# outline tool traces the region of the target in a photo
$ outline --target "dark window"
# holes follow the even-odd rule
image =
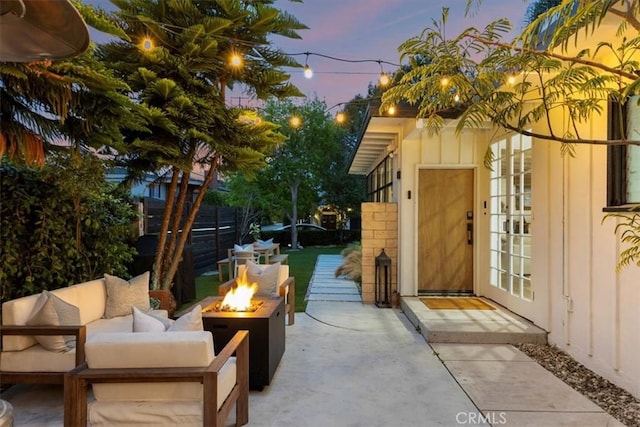
[[[388,156],[368,175],[367,180],[368,200],[371,202],[392,202],[392,183],[393,185],[392,176],[392,158]]]
[[[626,146],[618,145],[608,147],[608,160],[607,179],[608,183],[607,194],[607,205],[612,207],[626,204],[626,159],[627,153]],[[609,100],[608,105],[608,113],[607,134],[608,140],[619,139],[623,136],[623,130],[625,126],[625,106],[619,104],[618,102]]]

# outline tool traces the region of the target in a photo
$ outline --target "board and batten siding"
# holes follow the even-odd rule
[[[591,145],[576,145],[574,156],[562,156],[559,143],[534,140],[532,200],[534,213],[532,228],[533,251],[532,256],[532,279],[535,289],[544,289],[548,294],[548,309],[535,322],[549,331],[549,343],[558,346],[587,367],[640,397],[640,365],[637,361],[640,350],[640,268],[634,265],[616,273],[617,256],[620,250],[619,236],[614,235],[616,218],[608,218],[603,221],[607,187],[607,147]],[[592,132],[597,133],[603,131],[594,122]]]
[[[475,236],[477,241],[486,240],[488,235],[482,231],[488,228],[485,217],[482,213],[482,200],[478,197],[477,188],[481,185],[488,186],[488,171],[481,166],[488,141],[488,132],[475,130],[464,131],[457,136],[454,128],[445,128],[439,135],[429,135],[427,131],[418,127],[417,132],[413,132],[400,142],[401,146],[398,167],[401,172],[401,176],[394,191],[398,206],[399,228],[399,273],[400,293],[405,296],[416,296],[418,287],[417,273],[418,263],[416,258],[418,243],[416,234],[418,218],[417,206],[418,184],[418,170],[429,168],[469,168],[475,171],[475,185],[474,210],[476,219]],[[478,283],[479,277],[488,277],[487,259],[488,255],[477,244],[474,248],[474,285]]]

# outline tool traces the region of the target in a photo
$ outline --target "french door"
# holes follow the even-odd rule
[[[492,292],[508,307],[514,303],[513,299],[523,302],[531,302],[535,298],[531,281],[531,212],[532,154],[532,142],[529,136],[515,135],[511,137],[497,142],[492,145],[493,160],[490,178],[490,285],[503,292]],[[521,305],[516,301],[516,305]]]

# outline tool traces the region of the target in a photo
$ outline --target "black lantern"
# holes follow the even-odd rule
[[[381,252],[375,259],[375,304],[380,308],[391,308],[390,299],[391,279],[391,259],[385,253],[383,248]]]

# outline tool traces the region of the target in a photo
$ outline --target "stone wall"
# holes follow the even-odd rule
[[[386,254],[391,258],[391,292],[398,289],[398,276],[397,272],[398,262],[398,211],[396,203],[376,203],[369,202],[361,204],[362,214],[362,295],[363,303],[375,304],[375,259],[384,248]]]

